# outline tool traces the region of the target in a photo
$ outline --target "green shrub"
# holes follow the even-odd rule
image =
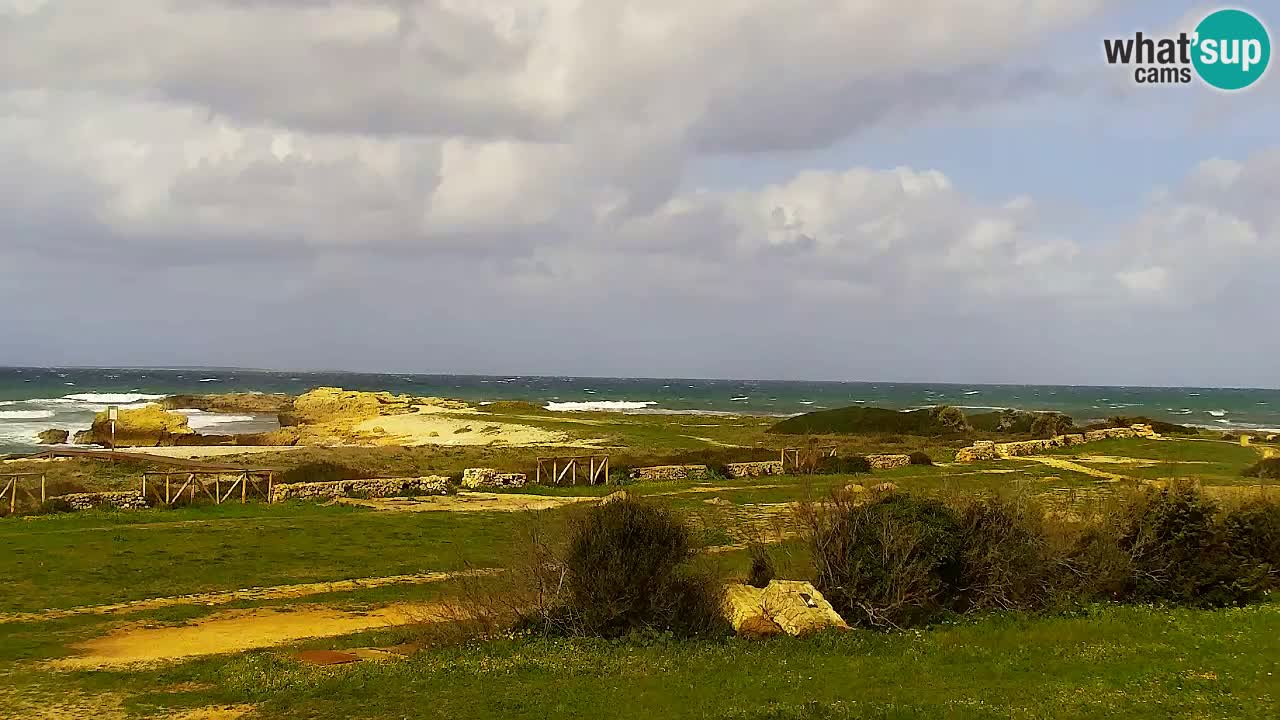
[[[1029,428],[1030,433],[1040,438],[1050,438],[1070,432],[1074,426],[1072,418],[1060,413],[1049,412],[1045,413],[1037,413]]]
[[[665,630],[681,636],[699,635],[721,626],[720,589],[712,577],[692,571],[688,565],[694,554],[689,527],[684,520],[665,508],[629,497],[591,508],[571,520],[567,547],[564,556],[564,602],[553,611],[556,626],[569,634],[612,637],[643,629]]]
[[[934,465],[932,458],[927,454],[921,451],[916,451],[909,454],[909,456],[911,465],[920,466],[930,466]]]
[[[817,411],[782,420],[769,429],[770,433],[798,435],[831,434],[877,434],[881,433],[901,435],[934,436],[953,434],[968,431],[968,424],[961,409],[945,406],[939,408],[902,411],[871,407],[854,406],[840,409]]]
[[[332,482],[346,480],[360,479],[365,476],[359,471],[343,465],[327,461],[320,461],[302,464],[284,471],[277,476],[276,481],[281,484],[309,482]]]
[[[1120,546],[1131,558],[1134,574],[1129,588],[1132,598],[1139,601],[1163,601],[1202,607],[1218,607],[1243,604],[1258,597],[1266,585],[1267,566],[1253,560],[1234,555],[1228,546],[1225,528],[1217,520],[1218,507],[1193,486],[1179,484],[1137,497],[1126,509],[1120,536]]]
[[[765,588],[775,578],[776,572],[775,565],[766,545],[759,542],[752,542],[748,546],[751,563],[747,584],[759,588]]]
[[[963,607],[968,610],[1035,610],[1048,606],[1053,600],[1053,563],[1048,546],[1044,517],[1035,506],[996,498],[974,501],[964,508],[962,519],[964,534],[962,550],[963,572]]]
[[[847,496],[836,495],[824,505],[805,508],[801,513],[816,569],[815,585],[848,622],[876,627],[900,627],[925,623],[954,608],[963,582],[963,526],[954,512],[942,503],[905,494],[889,494],[867,504],[859,504]]]
[[[859,474],[871,473],[873,469],[869,460],[864,456],[851,456],[847,457],[833,456],[826,456],[819,459],[813,474],[830,475]]]
[[[1245,469],[1242,474],[1243,476],[1261,479],[1280,479],[1280,458],[1273,458],[1264,459]]]
[[[1265,565],[1267,578],[1266,585],[1268,590],[1280,587],[1280,504],[1261,500],[1255,500],[1229,512],[1222,519],[1223,532],[1229,552],[1240,562],[1246,565],[1253,564]]]
[[[41,503],[37,513],[43,515],[66,513],[72,512],[73,509],[69,501],[61,497],[50,497]]]

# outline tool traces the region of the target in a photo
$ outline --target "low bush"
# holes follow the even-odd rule
[[[1280,458],[1273,457],[1264,459],[1245,469],[1242,474],[1243,476],[1261,479],[1280,479]]]
[[[1256,500],[1228,512],[1222,520],[1224,536],[1228,550],[1238,563],[1265,565],[1265,585],[1268,590],[1280,587],[1280,504]]]
[[[910,462],[911,465],[920,466],[930,466],[934,465],[932,458],[927,454],[921,451],[916,451],[909,454]]]
[[[824,505],[803,507],[800,516],[806,528],[816,570],[815,585],[848,622],[875,627],[901,627],[927,622],[954,608],[963,580],[962,524],[955,512],[939,501],[892,493],[864,505],[845,495],[835,495]]]
[[[962,551],[964,609],[981,611],[1018,609],[1029,610],[1041,609],[1052,603],[1054,596],[1055,562],[1049,547],[1044,517],[1039,508],[1028,503],[992,498],[972,502],[962,509],[963,538]]]
[[[66,513],[72,512],[73,509],[69,501],[61,497],[50,497],[41,503],[37,513],[43,515]]]
[[[1217,607],[1243,604],[1258,597],[1265,587],[1267,568],[1255,560],[1234,554],[1229,549],[1225,525],[1217,521],[1218,507],[1193,486],[1178,484],[1171,487],[1136,497],[1125,510],[1120,531],[1119,544],[1132,561],[1133,571],[1128,593],[1137,601],[1164,601],[1194,606]]]
[[[337,463],[326,461],[303,463],[277,475],[276,482],[283,484],[295,483],[332,482],[346,480],[361,479],[366,476],[359,471]]]
[[[775,577],[776,573],[775,565],[766,545],[760,542],[753,542],[747,545],[751,563],[747,584],[757,588],[766,588]]]
[[[864,456],[851,456],[847,457],[833,456],[828,456],[820,459],[814,474],[834,475],[853,474],[864,474],[871,473],[873,469],[869,459]]]
[[[812,412],[783,420],[769,429],[771,433],[798,435],[827,434],[853,434],[864,435],[880,433],[902,435],[935,436],[967,432],[969,428],[963,412],[957,408],[946,406],[936,408],[902,411],[871,407],[856,406],[845,408]]]
[[[657,630],[685,638],[723,630],[720,583],[716,578],[691,566],[695,550],[686,521],[665,508],[630,497],[588,508],[570,519],[563,550],[551,554],[555,559],[547,563],[562,580],[548,599],[520,624],[525,628],[568,635],[614,637],[641,630]]]

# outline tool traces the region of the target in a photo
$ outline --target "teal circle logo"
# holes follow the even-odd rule
[[[1259,80],[1266,71],[1271,55],[1270,39],[1266,27],[1250,13],[1235,9],[1223,9],[1208,15],[1197,25],[1193,64],[1201,79],[1209,85],[1224,91],[1235,91],[1249,87]]]

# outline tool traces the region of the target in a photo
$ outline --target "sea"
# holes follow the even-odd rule
[[[1142,416],[1209,428],[1267,430],[1280,429],[1280,390],[1173,387],[1135,387],[683,379],[304,372],[230,369],[74,368],[0,367],[0,454],[34,450],[39,432],[53,428],[76,431],[88,428],[95,414],[111,404],[136,408],[169,395],[259,391],[295,394],[320,386],[454,398],[475,402],[518,400],[534,402],[556,411],[615,410],[650,413],[725,413],[787,416],[816,410],[857,405],[905,409],[947,404],[978,412],[1002,408],[1060,411],[1083,423],[1117,415]],[[255,432],[275,427],[274,417],[188,412],[193,429],[214,433]]]

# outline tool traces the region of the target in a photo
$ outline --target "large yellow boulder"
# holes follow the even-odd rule
[[[383,415],[401,414],[413,412],[413,399],[406,395],[393,395],[387,392],[346,391],[340,388],[322,387],[311,390],[295,399],[291,410],[280,414],[281,425],[310,425],[334,422],[351,422],[373,418]]]
[[[188,418],[181,414],[167,412],[157,405],[148,405],[142,408],[120,409],[114,437],[116,447],[153,447],[174,445],[176,437],[193,435],[194,431],[188,426]],[[90,430],[77,434],[76,443],[110,446],[112,440],[112,434],[107,412],[103,411],[97,414]]]
[[[811,583],[800,581],[772,580],[764,590],[743,584],[726,585],[723,603],[725,616],[739,635],[749,637],[764,637],[785,633],[795,636],[805,635],[832,628],[848,630],[849,626]]]

